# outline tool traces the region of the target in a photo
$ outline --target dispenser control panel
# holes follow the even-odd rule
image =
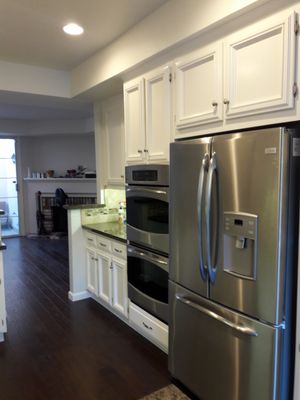
[[[228,212],[224,212],[224,233],[228,235],[234,236],[238,238],[245,238],[255,240],[257,239],[257,229],[258,219],[257,215],[245,213]]]

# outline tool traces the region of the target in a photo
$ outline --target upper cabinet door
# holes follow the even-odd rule
[[[295,51],[296,42],[294,29],[295,19],[295,14],[289,15],[285,13],[279,18],[270,18],[236,33],[226,39],[224,48],[225,54],[225,90],[224,101],[226,118],[234,118],[294,108],[293,86],[295,81]]]
[[[107,184],[124,184],[125,157],[125,153],[124,122],[124,111],[123,102],[117,102],[109,107],[105,107],[103,111],[104,117],[105,128],[106,136],[106,144],[107,150],[106,154],[107,164]]]
[[[144,98],[144,78],[139,78],[128,82],[124,86],[124,101],[125,135],[126,162],[140,162],[144,160],[145,138],[145,121]]]
[[[169,146],[171,139],[171,115],[170,111],[171,105],[171,71],[169,65],[155,70],[145,76],[146,122],[146,150],[148,161],[160,161],[164,162],[169,160]]]
[[[222,120],[222,48],[222,43],[217,43],[180,59],[175,64],[175,96],[176,100],[175,118],[176,128],[180,129]]]

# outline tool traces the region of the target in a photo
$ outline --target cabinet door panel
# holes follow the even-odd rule
[[[124,98],[125,138],[126,160],[128,162],[134,162],[143,161],[144,157],[145,141],[145,122],[144,99],[144,79],[140,78],[133,81],[127,82],[124,86]]]
[[[124,183],[125,155],[124,130],[124,114],[123,103],[119,102],[112,106],[105,109],[104,112],[104,117],[106,133],[107,161],[107,184],[120,184]]]
[[[148,155],[148,161],[169,161],[169,147],[171,132],[170,106],[171,102],[170,68],[167,66],[158,69],[145,76],[146,112],[146,147]]]
[[[127,304],[128,304],[127,285],[127,275],[126,262],[122,260],[118,259],[113,259],[112,264],[113,267],[112,272],[113,275],[112,280],[112,305],[116,310],[122,314],[127,317],[128,313],[128,309]]]
[[[257,24],[231,36],[225,41],[225,98],[226,108],[225,112],[226,118],[233,118],[293,108],[294,104],[293,86],[295,79],[295,39],[294,26],[295,16],[292,15],[284,19],[283,17],[265,21],[261,24]]]
[[[97,269],[95,253],[94,251],[88,248],[86,249],[87,261],[87,289],[92,293],[97,295],[98,291],[98,284]]]
[[[4,283],[3,264],[3,258],[1,250],[0,253],[0,301],[0,333],[3,333],[7,331],[6,316],[5,296]]]
[[[111,304],[111,271],[110,266],[111,268],[111,259],[110,257],[99,252],[97,252],[98,273],[99,289],[98,294],[101,299],[110,304]]]
[[[179,60],[175,64],[175,71],[176,75],[175,84],[176,110],[176,128],[180,129],[201,124],[218,121],[222,120],[222,47],[220,43],[208,47]]]

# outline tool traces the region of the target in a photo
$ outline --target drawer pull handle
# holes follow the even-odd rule
[[[88,238],[88,241],[93,242],[93,239],[92,238]]]
[[[107,247],[107,245],[103,243],[99,242],[99,244],[103,247]]]
[[[113,249],[118,253],[122,253],[122,251],[115,248]]]
[[[143,322],[142,321],[143,326],[149,330],[153,330],[153,328],[149,326]]]

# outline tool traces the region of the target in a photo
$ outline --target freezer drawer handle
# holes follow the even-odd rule
[[[209,310],[203,307],[198,304],[193,302],[186,298],[180,295],[176,295],[176,299],[182,303],[193,308],[214,319],[224,324],[241,333],[251,336],[257,337],[258,335],[256,331],[248,327],[243,326],[236,324],[221,316],[212,311]]]
[[[198,182],[197,203],[198,230],[198,239],[199,253],[200,271],[201,277],[205,282],[207,278],[207,267],[204,262],[203,251],[202,227],[202,204],[203,198],[204,178],[205,174],[208,170],[209,162],[209,154],[206,152],[202,161],[199,176]]]

